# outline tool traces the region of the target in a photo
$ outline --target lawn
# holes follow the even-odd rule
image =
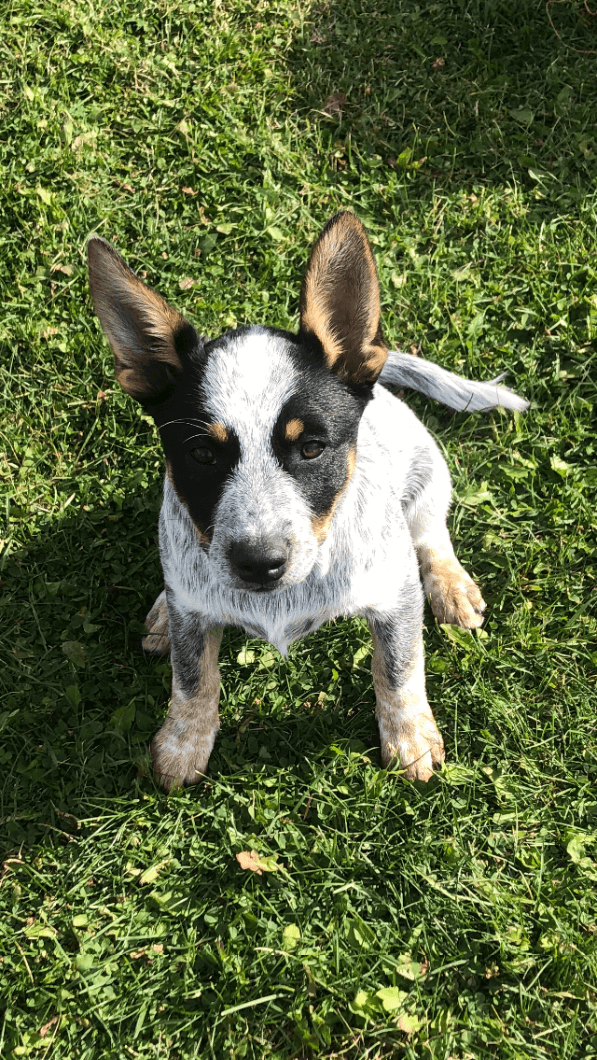
[[[418,0],[148,0],[78,4],[71,0],[9,0],[1,11],[0,192],[1,391],[0,682],[2,868],[0,872],[0,1055],[48,1060],[282,1058],[471,1060],[597,1057],[596,393],[597,389],[597,21],[580,0],[456,0],[451,4]],[[90,307],[84,245],[91,232],[111,239],[133,267],[211,337],[243,321],[296,327],[300,280],[310,245],[329,216],[348,207],[366,223],[379,269],[387,337],[461,373],[488,379],[507,369],[509,384],[532,401],[527,414],[454,415],[420,397],[405,395],[446,451],[456,489],[450,524],[457,553],[482,587],[489,613],[479,635],[426,622],[427,692],[446,744],[447,764],[429,785],[411,785],[380,767],[367,626],[341,621],[295,645],[287,659],[232,630],[224,636],[222,726],[206,783],[167,796],[153,785],[147,746],[167,709],[170,667],[140,653],[144,617],[161,585],[156,531],[163,463],[153,424],[113,381],[112,358]]]

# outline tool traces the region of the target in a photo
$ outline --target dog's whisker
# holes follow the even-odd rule
[[[206,428],[209,424],[207,420],[202,420],[198,419],[194,420],[190,419],[174,419],[161,424],[155,424],[160,429],[172,425],[183,425],[193,427],[200,427],[205,426]]]
[[[203,438],[205,434],[199,433],[201,434],[196,434],[188,437],[184,440],[188,442],[195,439],[196,438]]]

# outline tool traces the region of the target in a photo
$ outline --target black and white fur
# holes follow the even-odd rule
[[[398,763],[409,778],[427,779],[443,758],[443,744],[425,695],[422,646],[423,586],[438,619],[471,628],[481,625],[485,606],[478,589],[455,558],[446,526],[451,487],[448,469],[434,441],[412,411],[381,384],[411,387],[458,409],[525,408],[527,403],[495,383],[472,383],[411,355],[387,351],[380,326],[377,275],[364,229],[353,214],[333,217],[312,251],[301,294],[301,322],[298,335],[261,326],[241,328],[208,342],[154,292],[143,285],[108,243],[96,238],[89,241],[90,284],[98,316],[115,353],[117,375],[125,389],[143,403],[159,428],[168,465],[158,531],[165,588],[147,618],[146,649],[172,651],[173,685],[170,711],[152,746],[156,776],[164,787],[197,781],[205,772],[218,727],[219,679],[217,653],[223,626],[237,626],[286,652],[289,644],[336,616],[360,614],[368,618],[374,642],[373,676],[384,765]]]

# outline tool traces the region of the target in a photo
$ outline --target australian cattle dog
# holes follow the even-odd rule
[[[456,409],[525,408],[527,403],[497,383],[470,382],[410,354],[388,351],[380,326],[380,297],[376,269],[365,230],[355,215],[344,211],[328,222],[311,252],[301,290],[298,334],[260,325],[241,327],[209,341],[154,291],[145,286],[107,242],[93,237],[88,244],[91,290],[99,320],[113,350],[119,383],[155,419],[167,461],[158,537],[165,585],[147,618],[146,650],[171,652],[173,677],[170,710],[152,745],[155,776],[164,788],[197,782],[205,775],[217,732],[219,689],[218,653],[223,627],[235,626],[276,646],[284,654],[291,643],[337,616],[364,615],[370,626],[374,648],[372,668],[383,765],[399,767],[407,779],[427,780],[444,758],[443,742],[426,697],[422,633],[424,594],[438,620],[470,629],[481,626],[485,607],[480,591],[457,560],[445,523],[452,490],[449,472],[434,440],[413,412],[386,387],[411,387]]]

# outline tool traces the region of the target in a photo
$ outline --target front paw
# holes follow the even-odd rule
[[[434,766],[441,766],[445,758],[443,739],[432,717],[415,722],[406,720],[401,724],[392,726],[392,733],[382,734],[381,745],[382,765],[386,768],[399,768],[404,778],[410,781],[418,780],[427,781],[433,776]]]
[[[440,623],[457,625],[466,629],[473,629],[482,626],[486,606],[478,587],[456,559],[437,560],[425,580],[425,588],[430,600],[433,613]]]
[[[155,782],[167,791],[178,786],[189,786],[203,780],[206,773],[211,750],[205,744],[198,746],[181,735],[175,735],[167,720],[153,740],[151,745]]]

